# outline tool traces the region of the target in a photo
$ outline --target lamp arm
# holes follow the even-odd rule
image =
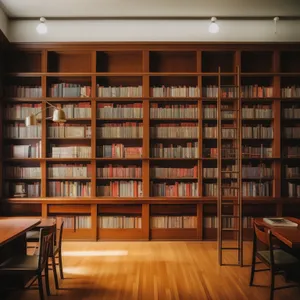
[[[44,111],[45,111],[51,107],[56,108],[54,109],[58,109],[58,108],[47,101],[46,102],[49,106],[39,111],[35,114],[33,115],[36,116]]]

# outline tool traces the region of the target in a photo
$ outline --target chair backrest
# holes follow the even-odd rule
[[[270,232],[269,230],[265,231],[265,228],[259,227],[254,222],[254,230],[255,238],[263,244],[269,248],[270,246],[270,237],[269,239]]]
[[[44,270],[47,265],[48,259],[52,245],[53,241],[53,232],[49,232],[49,230],[42,228],[40,231],[40,236],[39,241],[40,239],[39,256],[39,266],[38,266],[40,271]]]

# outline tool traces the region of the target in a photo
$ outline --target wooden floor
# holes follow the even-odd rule
[[[244,299],[259,300],[268,299],[270,289],[262,287],[248,287],[250,267],[219,267],[217,263],[217,242],[65,242],[63,245],[65,273],[66,279],[59,282],[62,288],[56,292],[52,285],[52,296],[47,299],[60,300],[99,300],[125,300],[138,299],[149,300],[160,299],[164,300],[173,299],[188,300],[201,299],[240,300]],[[11,300],[32,300],[39,299],[37,290],[28,290],[24,292],[14,292],[7,298]],[[293,300],[300,299],[299,290],[294,289],[275,291],[275,300],[283,299]],[[257,273],[256,278],[261,284],[268,285],[269,281],[268,273]],[[245,243],[245,263],[250,263],[251,243]],[[283,281],[279,276],[277,282],[282,285]],[[230,254],[227,259],[231,259]]]

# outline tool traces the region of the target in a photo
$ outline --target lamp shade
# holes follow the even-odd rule
[[[65,113],[62,109],[56,109],[53,111],[53,115],[52,120],[54,122],[61,123],[66,122],[66,118]]]
[[[37,123],[36,116],[34,114],[30,114],[32,115],[27,116],[25,120],[25,126],[27,127],[37,125]]]

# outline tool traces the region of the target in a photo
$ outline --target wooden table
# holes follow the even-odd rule
[[[41,221],[39,218],[17,218],[1,217],[0,220],[0,263],[11,257],[17,255],[25,255],[27,250],[26,247],[26,232],[36,227]],[[21,278],[14,278],[14,283],[1,277],[0,280],[0,292],[4,287],[11,286],[24,286],[24,280]],[[1,299],[1,292],[0,297]]]
[[[298,227],[285,227],[273,226],[263,221],[263,218],[255,218],[254,221],[257,225],[266,227],[270,229],[271,229],[273,235],[282,242],[286,245],[292,249],[300,249],[300,219],[298,219],[290,217],[284,217],[287,219],[294,222],[299,224]]]
[[[29,219],[21,218],[0,218],[0,247],[1,247],[21,237],[25,240],[25,236],[26,232],[30,230],[40,224],[41,220],[37,218],[35,219],[27,218]]]

